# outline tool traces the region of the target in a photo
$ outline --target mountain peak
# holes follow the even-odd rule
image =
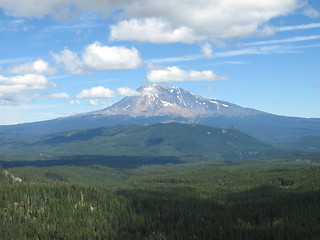
[[[216,99],[210,98],[205,98],[187,91],[178,87],[169,87],[157,84],[143,86],[138,89],[139,94],[133,94],[136,96],[126,97],[109,107],[98,111],[45,121],[8,126],[0,126],[0,135],[24,134],[35,135],[54,133],[60,131],[111,126],[120,124],[127,125],[137,124],[141,125],[168,122],[193,123],[217,127],[228,128],[234,125],[230,130],[236,130],[240,128],[242,132],[247,133],[259,139],[271,142],[282,142],[296,139],[303,136],[320,134],[320,119],[293,118],[275,115],[252,109],[244,108],[234,104]]]
[[[211,98],[205,98],[187,91],[179,87],[170,87],[159,84],[154,84],[150,85],[145,85],[136,90],[141,93],[140,95],[127,97],[111,106],[99,111],[90,114],[107,115],[127,115],[133,117],[144,116],[142,117],[163,116],[172,116],[188,118],[194,118],[200,116],[246,116],[254,114],[263,113],[252,109],[248,109],[229,103]]]
[[[154,84],[150,85],[144,85],[138,89],[136,90],[139,92],[143,95],[156,95],[160,92],[166,91],[165,90],[169,87],[167,87],[163,85],[157,84]]]
[[[138,91],[148,91],[159,90],[168,89],[170,88],[166,86],[161,84],[153,84],[149,85],[144,85],[139,88]]]

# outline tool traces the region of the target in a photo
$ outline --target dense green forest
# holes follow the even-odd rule
[[[1,193],[0,204],[0,239],[206,239],[320,239],[320,167],[317,162],[318,157],[314,154],[307,156],[297,156],[274,159],[238,161],[212,161],[184,164],[169,164],[134,166],[130,168],[116,168],[95,164],[41,167],[18,167],[0,170],[0,189]]]
[[[225,129],[196,125],[184,124],[172,122],[172,123],[148,125],[137,125],[104,127],[92,129],[76,130],[41,136],[0,135],[0,153],[12,154],[54,156],[94,155],[107,156],[137,156],[141,158],[148,156],[157,157],[178,157],[187,161],[234,159],[247,159],[258,158],[283,154],[284,151],[254,138],[236,129],[231,128]]]

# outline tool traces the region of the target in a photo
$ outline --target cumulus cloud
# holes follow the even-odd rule
[[[54,93],[50,95],[50,98],[55,99],[69,99],[70,98],[69,94],[65,93],[61,92],[63,93]]]
[[[134,48],[130,49],[122,46],[113,46],[111,47],[102,45],[98,42],[96,42],[87,46],[83,55],[83,62],[88,69],[95,70],[104,70],[127,69],[133,69],[139,67],[141,64],[141,60],[138,51]]]
[[[51,53],[57,63],[61,63],[64,64],[67,71],[74,74],[79,74],[88,73],[95,70],[108,70],[129,69],[133,69],[139,67],[142,63],[138,50],[134,48],[130,49],[122,46],[107,46],[101,45],[98,41],[87,46],[84,51],[81,58],[78,54],[73,52],[66,48],[59,53]]]
[[[127,4],[124,8],[124,15],[130,19],[121,21],[111,27],[111,39],[115,40],[134,40],[154,42],[195,42],[200,40],[227,39],[243,38],[254,35],[261,31],[266,34],[266,26],[271,19],[288,14],[302,6],[301,0],[286,0],[280,1],[276,0],[262,1],[241,0],[189,1],[181,0],[177,1],[163,0],[140,0],[131,5]],[[175,35],[174,33],[180,33]]]
[[[73,52],[66,48],[59,53],[61,54],[51,53],[51,54],[57,63],[61,63],[64,64],[65,67],[68,72],[75,74],[80,74],[85,73],[84,66],[84,65],[77,54]]]
[[[201,50],[204,56],[204,57],[208,58],[212,58],[213,57],[213,53],[212,46],[210,43],[206,42],[201,45]]]
[[[137,96],[141,95],[141,93],[133,89],[131,89],[127,87],[122,87],[124,88],[118,88],[117,91],[118,91],[120,95],[125,96]]]
[[[29,90],[46,89],[50,85],[49,82],[46,77],[42,75],[32,74],[28,74],[24,75],[19,75],[11,77],[0,76],[0,85],[3,86],[7,86],[19,88],[25,90]]]
[[[162,19],[156,18],[148,18],[140,20],[136,19],[124,20],[115,25],[111,26],[110,40],[132,40],[144,42],[163,43],[179,42],[190,43],[204,39],[204,37],[198,36],[195,35],[192,29],[185,26],[181,26],[174,29],[170,23]]]
[[[118,23],[112,26],[111,33],[111,39],[116,40],[130,40],[156,42],[193,42],[205,39],[217,39],[244,38],[257,33],[260,29],[264,29],[270,20],[277,17],[287,15],[299,8],[308,6],[307,2],[302,0],[273,0],[263,1],[241,0],[214,0],[210,1],[202,0],[197,1],[183,0],[109,0],[94,0],[90,1],[82,0],[48,0],[44,1],[32,0],[27,1],[13,0],[0,0],[0,5],[4,10],[5,14],[20,17],[41,17],[50,14],[57,18],[67,18],[73,15],[89,11],[97,11],[101,12],[106,16],[117,14]],[[310,7],[305,10],[305,14],[311,17],[317,17],[320,13]]]
[[[175,66],[171,67],[169,67],[162,69],[158,69],[152,70],[148,72],[147,77],[149,82],[159,83],[168,82],[172,82],[193,81],[227,81],[228,77],[224,76],[220,76],[216,75],[213,71],[209,70],[201,71],[186,71],[179,68]]]
[[[112,98],[116,97],[116,95],[114,91],[107,88],[105,88],[102,86],[97,86],[99,87],[94,87],[90,89],[86,89],[81,91],[77,96],[77,98],[81,99],[98,98]]]
[[[5,71],[8,74],[43,74],[45,75],[50,74],[54,74],[56,71],[56,69],[52,67],[49,66],[49,63],[41,59],[38,59],[38,60],[31,62],[29,62],[15,66],[10,68]]]
[[[9,104],[14,104],[20,102],[30,101],[35,98],[39,96],[38,91],[55,87],[55,84],[48,81],[48,80],[45,76],[37,74],[27,74],[23,75],[19,75],[10,77],[2,76],[0,74],[0,104],[4,105]]]

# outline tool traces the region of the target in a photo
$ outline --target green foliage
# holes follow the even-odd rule
[[[127,169],[115,169],[99,165],[47,167],[39,168],[33,167],[10,169],[7,175],[1,169],[0,178],[0,233],[0,239],[165,239],[169,240],[184,239],[237,239],[241,240],[254,239],[320,239],[320,166],[302,166],[292,158],[290,165],[285,158],[281,164],[278,159],[268,162],[216,161],[199,163],[159,165]],[[23,178],[23,183],[13,181],[14,175]]]
[[[174,156],[192,161],[230,159],[237,159],[258,158],[270,155],[279,154],[280,152],[270,145],[262,142],[234,129],[223,129],[197,125],[174,123],[158,124],[147,126],[113,126],[113,127],[71,131],[39,137],[26,137],[2,136],[0,140],[0,151],[4,153],[13,154],[23,154],[49,156],[97,155],[112,156],[159,156],[163,157],[168,156]]]
[[[136,168],[144,165],[165,164],[171,163],[174,164],[179,164],[184,163],[180,159],[176,157],[164,156],[163,157],[159,156],[152,157],[140,156],[115,156],[93,155],[77,155],[73,156],[68,156],[52,157],[45,159],[37,160],[35,159],[31,161],[30,160],[10,161],[0,161],[0,165],[6,168],[12,168],[32,166],[39,167],[65,166],[77,166],[98,165],[107,166],[115,168]]]
[[[139,238],[140,232],[141,218],[132,209],[128,200],[101,190],[72,184],[47,185],[37,184],[15,184],[0,187],[2,196],[0,200],[0,230],[1,234],[0,239],[122,239]]]
[[[320,137],[318,136],[306,136],[308,137],[303,137],[294,141],[283,143],[278,145],[284,148],[286,148],[290,150],[300,151],[319,152],[320,150]]]
[[[134,209],[138,214],[143,216],[145,223],[149,223],[149,231],[156,233],[157,239],[162,236],[165,239],[283,239],[315,239],[320,237],[320,232],[318,228],[320,221],[318,217],[320,213],[319,209],[320,192],[314,192],[292,193],[282,188],[271,186],[261,186],[244,192],[227,194],[225,198],[218,200],[213,197],[200,198],[198,192],[193,189],[185,187],[138,191],[136,190],[126,191],[119,193],[132,201]]]

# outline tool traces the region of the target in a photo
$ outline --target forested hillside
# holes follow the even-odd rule
[[[173,239],[273,239],[320,239],[320,166],[301,167],[298,163],[295,167],[284,164],[275,166],[239,165],[230,166],[207,163],[204,165],[174,165],[148,166],[127,170],[115,170],[107,167],[89,166],[30,168],[14,168],[5,173],[1,169],[0,180],[1,197],[0,201],[0,239]],[[97,178],[97,183],[87,177]],[[22,182],[13,179],[20,177]],[[98,177],[104,172],[104,178]],[[82,185],[74,183],[82,181]],[[66,172],[70,167],[70,173]]]
[[[282,153],[281,151],[238,130],[233,128],[224,129],[205,126],[176,123],[167,123],[165,124],[124,126],[120,125],[110,127],[80,130],[70,131],[54,134],[42,136],[0,136],[0,152],[10,154],[61,156],[88,155],[119,156],[137,156],[141,157],[152,156],[162,157],[167,156],[173,156],[193,161],[206,160],[258,158]]]

